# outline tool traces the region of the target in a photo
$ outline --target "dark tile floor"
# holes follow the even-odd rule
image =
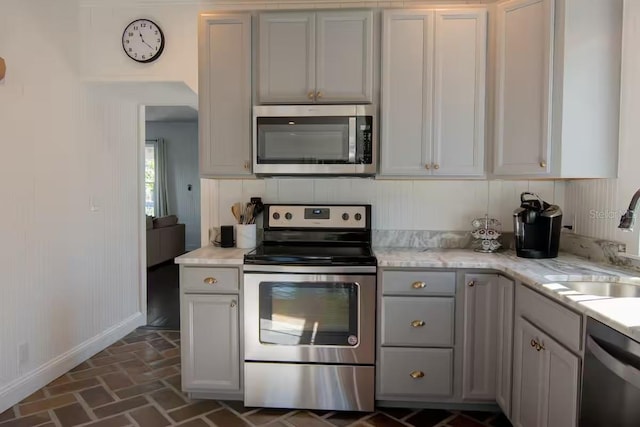
[[[502,415],[493,413],[393,408],[382,408],[372,413],[267,409],[244,407],[241,402],[225,401],[192,401],[181,391],[180,362],[180,332],[154,330],[140,328],[36,392],[0,415],[0,427],[57,427],[80,426],[119,427],[131,426],[146,427],[181,426],[190,427],[248,427],[252,426],[293,427],[395,427],[403,426],[424,427],[510,427],[509,423]]]
[[[147,323],[148,327],[178,330],[180,329],[179,277],[179,267],[171,260],[147,269]]]

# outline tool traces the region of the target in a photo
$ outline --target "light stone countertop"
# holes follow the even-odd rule
[[[640,284],[640,273],[618,268],[612,265],[596,263],[570,254],[562,253],[556,258],[539,260],[518,258],[513,250],[492,254],[479,253],[468,249],[432,249],[375,247],[374,252],[377,258],[379,268],[439,268],[462,269],[489,269],[503,273],[507,276],[525,283],[547,296],[608,325],[635,339],[640,341],[640,298],[608,298],[584,295],[552,284],[557,281],[581,280],[622,281]],[[207,246],[185,254],[175,259],[176,264],[207,265],[229,265],[242,266],[243,256],[252,249],[223,248]]]
[[[253,249],[223,248],[210,245],[210,246],[203,247],[187,253],[175,258],[175,263],[178,264],[205,265],[233,265],[240,266],[243,264],[244,254],[252,250]]]
[[[640,285],[640,273],[621,269],[609,264],[600,264],[569,254],[562,253],[555,259],[526,259],[517,257],[515,251],[487,254],[461,249],[431,249],[427,250],[400,248],[373,248],[380,268],[422,268],[489,269],[499,271],[512,278],[521,281],[553,299],[606,324],[640,342],[640,298],[611,298],[581,294],[553,282],[562,281],[621,281]]]

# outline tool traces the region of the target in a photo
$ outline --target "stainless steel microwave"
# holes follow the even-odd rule
[[[255,106],[253,112],[253,173],[260,175],[374,175],[376,171],[376,132],[375,107],[371,105],[282,105],[278,106]]]

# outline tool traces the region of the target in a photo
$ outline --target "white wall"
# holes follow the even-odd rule
[[[637,48],[640,43],[640,2],[633,0],[625,0],[624,10],[621,108],[618,179],[606,180],[587,180],[569,181],[566,193],[569,211],[575,217],[576,233],[602,239],[608,239],[627,243],[627,253],[638,254],[640,234],[640,224],[636,224],[635,232],[622,232],[617,227],[621,215],[626,209],[634,192],[640,187],[640,121],[637,116],[640,111],[640,55]]]
[[[547,201],[563,206],[565,183],[550,181],[517,181],[409,180],[381,180],[354,178],[293,179],[289,178],[259,180],[202,180],[202,245],[209,241],[212,228],[234,223],[230,207],[235,202],[248,202],[251,196],[261,196],[266,203],[372,203],[373,228],[383,230],[426,230],[465,231],[471,229],[471,221],[488,213],[492,217],[500,219],[506,232],[512,230],[512,211],[520,205],[520,192],[533,191]]]
[[[138,233],[140,226],[137,189],[131,185],[137,179],[137,142],[119,133],[120,125],[136,127],[137,113],[136,104],[124,105],[86,88],[79,80],[77,34],[78,9],[75,1],[9,0],[0,3],[0,52],[7,62],[7,76],[0,86],[0,201],[0,296],[0,412],[143,322],[140,311]],[[17,349],[22,342],[28,346],[28,361],[18,362]]]
[[[187,250],[193,250],[200,247],[200,180],[198,168],[198,122],[146,122],[146,139],[161,138],[165,140],[167,151],[167,175],[170,213],[178,216],[179,222],[185,224],[186,233],[185,244]],[[190,192],[187,188],[190,184],[192,188]]]

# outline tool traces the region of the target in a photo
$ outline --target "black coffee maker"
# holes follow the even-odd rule
[[[559,246],[562,218],[562,210],[556,205],[552,205],[542,200],[538,195],[524,191],[521,195],[521,205],[513,212],[515,241],[517,256],[525,258],[552,258],[557,257]]]

